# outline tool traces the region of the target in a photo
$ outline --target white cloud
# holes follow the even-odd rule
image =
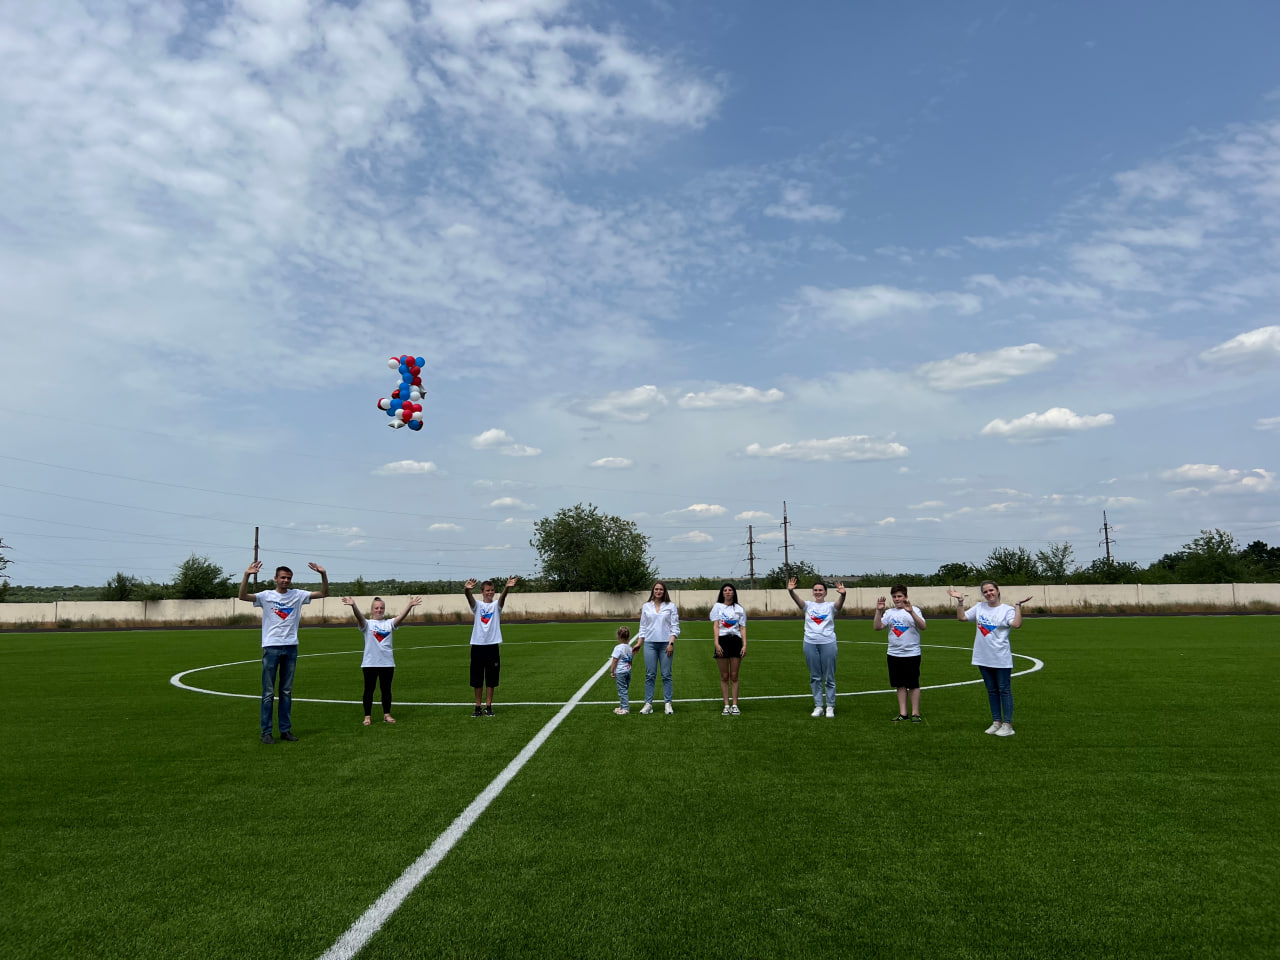
[[[713,537],[706,533],[695,530],[687,533],[674,536],[669,538],[669,542],[678,543],[706,543],[713,542]]]
[[[929,500],[916,504],[909,505],[909,508],[914,510],[941,507],[945,505],[944,502],[935,500]]]
[[[1119,243],[1104,242],[1076,245],[1071,251],[1071,259],[1077,269],[1099,283],[1122,291],[1160,292],[1161,286],[1142,264],[1129,247]]]
[[[491,545],[483,547],[484,550],[489,551],[503,551],[511,549],[511,544],[505,544],[501,545]]]
[[[1052,364],[1059,357],[1056,352],[1037,343],[1006,347],[982,354],[962,353],[945,360],[925,363],[916,368],[916,372],[935,390],[956,390],[995,384],[1042,370]]]
[[[631,459],[622,457],[604,457],[591,462],[589,466],[593,468],[606,469],[625,469],[633,466],[633,462]]]
[[[682,509],[670,511],[663,515],[669,516],[688,515],[686,516],[708,518],[721,516],[727,513],[727,509],[721,505],[715,504],[696,503]]]
[[[435,462],[425,461],[403,460],[385,464],[372,472],[376,475],[387,476],[422,475],[438,472]]]
[[[897,521],[892,515],[875,522],[877,526],[886,526],[895,524]]]
[[[1262,327],[1243,333],[1200,354],[1200,358],[1206,362],[1214,364],[1232,364],[1251,361],[1269,361],[1280,360],[1280,324]]]
[[[1001,502],[987,505],[981,509],[988,512],[1008,512],[1009,510],[1018,506],[1018,504],[1011,502]]]
[[[591,418],[640,424],[667,405],[667,399],[655,385],[645,385],[631,389],[612,392],[595,400],[581,400],[571,403],[569,409],[577,414]]]
[[[964,237],[965,241],[979,249],[988,250],[1000,250],[1016,248],[1034,248],[1051,239],[1051,235],[1043,233],[1027,233],[1011,235],[1005,237],[983,236]]]
[[[502,509],[510,509],[529,510],[534,508],[532,504],[527,503],[515,497],[501,497],[490,502],[489,506],[493,508]]]
[[[755,539],[759,541],[783,541],[783,536],[781,532],[776,531],[762,534]]]
[[[771,522],[775,522],[775,518],[769,513],[761,511],[744,511],[734,516],[734,520],[745,522],[754,522],[758,521]]]
[[[341,526],[334,526],[327,524],[318,524],[316,527],[318,533],[347,537],[356,537],[363,536],[365,532],[360,527],[356,526],[345,527]]]
[[[843,326],[852,327],[897,316],[923,314],[939,308],[951,309],[963,315],[973,314],[981,310],[981,299],[974,294],[946,292],[936,294],[881,285],[873,285],[856,288],[823,289],[811,286],[802,287],[799,292],[798,310],[808,310],[825,320]]]
[[[1260,468],[1245,470],[1226,468],[1216,464],[1185,464],[1163,472],[1161,478],[1170,482],[1187,482],[1211,484],[1209,492],[1220,494],[1257,494],[1270,492],[1275,486],[1276,473]],[[1174,496],[1183,496],[1207,493],[1198,487],[1188,487],[1173,491]]]
[[[1043,413],[1030,413],[1013,420],[993,419],[981,431],[982,435],[1003,437],[1013,440],[1035,439],[1113,425],[1116,419],[1112,414],[1080,415],[1065,407],[1053,407]]]
[[[781,401],[785,396],[781,390],[774,388],[762,391],[758,388],[736,384],[721,384],[707,391],[696,393],[687,393],[678,400],[678,406],[687,409],[713,409],[742,406],[752,404],[769,404]]]
[[[744,451],[749,457],[775,457],[784,459],[808,461],[860,461],[893,459],[907,456],[910,450],[904,445],[890,440],[861,435],[831,437],[827,439],[812,439],[791,443],[783,443],[764,448],[758,443],[752,443]]]
[[[428,532],[456,532],[464,530],[462,526],[449,522],[432,523],[428,528]]]
[[[537,456],[543,452],[538,448],[515,442],[513,438],[503,430],[498,428],[491,428],[472,438],[470,444],[473,449],[482,450],[494,450],[502,455],[518,457]]]
[[[990,274],[980,274],[969,277],[967,281],[968,287],[988,290],[1004,298],[1018,297],[1037,302],[1041,299],[1091,302],[1100,300],[1102,295],[1096,288],[1069,281],[1056,282],[1036,277],[1018,276],[1004,281]]]
[[[791,182],[783,186],[780,202],[765,207],[764,212],[766,216],[791,220],[797,222],[815,222],[832,223],[839,222],[843,217],[843,211],[833,206],[811,203],[811,187],[807,184]]]
[[[1259,418],[1255,424],[1255,429],[1265,431],[1280,431],[1280,417],[1271,417],[1269,418]]]

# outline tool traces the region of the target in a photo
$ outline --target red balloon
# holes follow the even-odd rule
[[[422,386],[422,380],[420,376],[414,376],[412,381],[412,385],[417,386]]]
[[[391,397],[394,399],[400,399],[400,392],[398,388],[392,392]]]

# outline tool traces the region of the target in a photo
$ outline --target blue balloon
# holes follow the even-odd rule
[[[389,408],[385,411],[388,417],[394,416],[394,412],[395,412],[393,408]]]
[[[399,399],[394,399],[390,401],[390,410],[394,412],[396,410],[400,409],[403,405],[403,400]]]
[[[414,365],[420,368],[424,367],[425,362],[423,357],[416,357]]]
[[[412,385],[413,375],[407,372],[402,375],[402,384]]]
[[[409,374],[409,368],[406,364],[401,364],[398,369],[401,375],[404,376]]]
[[[421,430],[423,425],[420,421],[412,420],[406,425],[412,430]]]

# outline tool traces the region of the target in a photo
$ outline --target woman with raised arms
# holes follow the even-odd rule
[[[804,655],[809,669],[814,702],[813,717],[822,717],[824,713],[823,697],[825,692],[825,717],[833,719],[836,690],[835,676],[836,672],[837,644],[834,621],[846,598],[846,588],[842,582],[836,581],[837,599],[833,602],[826,600],[827,589],[825,584],[819,581],[812,586],[813,599],[809,601],[801,600],[796,592],[797,578],[791,577],[788,582],[788,591],[792,599],[804,613]]]
[[[1011,691],[1012,660],[1010,630],[1020,628],[1022,624],[1022,606],[1032,598],[1028,597],[1011,605],[1001,603],[999,586],[992,580],[984,580],[980,587],[983,601],[965,610],[965,596],[953,589],[948,590],[949,595],[958,601],[957,620],[976,623],[972,664],[978,667],[988,694],[992,724],[983,732],[1002,737],[1012,736],[1013,697]]]

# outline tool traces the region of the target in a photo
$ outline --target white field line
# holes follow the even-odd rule
[[[193,668],[176,674],[169,679],[171,684],[186,691],[216,696],[260,700],[260,695],[217,691],[186,684],[183,678],[195,673],[226,667],[260,663],[255,659]],[[450,702],[397,701],[397,706],[448,707],[473,707],[473,700]],[[811,692],[781,695],[740,696],[739,701],[754,701],[811,698]],[[349,705],[362,705],[362,701],[334,699],[293,697],[295,702]],[[1043,669],[1044,662],[1034,657],[1014,653],[1013,657],[1030,661],[1031,666],[1011,676],[1024,676]],[[982,684],[981,677],[972,680],[921,686],[922,691]],[[563,701],[503,701],[501,707],[526,706],[561,706]],[[846,697],[894,693],[893,688],[837,692],[837,697]],[[720,702],[720,697],[698,697],[694,698],[675,698],[674,703]],[[466,644],[443,644],[403,648],[407,650],[441,649],[470,645]],[[299,654],[299,658],[359,654],[363,651],[342,651],[334,653]],[[923,643],[924,648],[967,651],[971,648]],[[616,698],[603,701],[581,701],[581,705],[598,706],[616,704]],[[883,642],[865,641],[840,641],[841,644],[857,644],[884,647]],[[585,641],[534,641],[530,643],[599,643],[595,640]],[[752,642],[761,643],[795,642],[788,640],[758,640]]]
[[[322,956],[319,960],[350,960],[376,933],[412,892],[443,859],[494,800],[593,686],[610,669],[608,660],[578,690],[500,773],[429,847]]]

